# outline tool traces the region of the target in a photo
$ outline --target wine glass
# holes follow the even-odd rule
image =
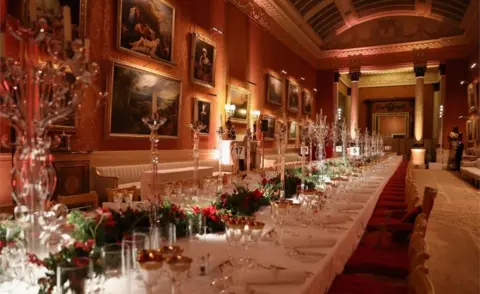
[[[133,234],[125,236],[122,241],[122,255],[128,255],[131,262],[128,266],[132,269],[135,279],[139,281],[140,277],[138,271],[138,266],[136,261],[138,253],[142,250],[147,249],[149,241],[147,235],[142,233],[138,233],[134,232]]]
[[[138,265],[144,285],[146,289],[146,293],[152,293],[159,292],[153,289],[158,286],[163,274],[162,266],[165,259],[159,250],[142,250],[138,252],[138,257],[137,261]]]
[[[180,255],[172,256],[167,259],[167,263],[169,267],[170,271],[172,284],[172,288],[171,293],[174,294],[181,294],[182,287],[182,283],[188,278],[188,273],[190,269],[193,259],[188,257]]]

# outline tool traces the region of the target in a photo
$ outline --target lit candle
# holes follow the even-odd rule
[[[90,48],[90,42],[89,38],[86,38],[84,41],[85,58],[85,62],[89,62]]]
[[[71,17],[71,10],[69,6],[64,6],[63,8],[63,12],[64,30],[64,37],[65,41],[70,41],[72,40],[72,36]]]
[[[0,32],[0,58],[4,57],[5,55],[5,42],[4,33],[2,32]]]
[[[29,3],[29,13],[30,21],[35,21],[37,19],[36,10],[36,0],[30,0]]]

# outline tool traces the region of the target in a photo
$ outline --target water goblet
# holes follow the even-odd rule
[[[126,256],[127,255],[129,256],[130,264],[127,265],[132,271],[135,279],[138,280],[140,279],[138,270],[138,266],[136,262],[138,253],[142,250],[147,249],[149,241],[147,235],[142,233],[138,233],[134,232],[133,234],[125,236],[122,240],[122,255]]]
[[[158,286],[163,274],[162,266],[165,259],[159,250],[151,250],[143,250],[139,251],[137,261],[140,271],[144,285],[146,289],[147,294],[154,293],[159,292],[154,290],[157,285]]]
[[[171,275],[172,289],[172,294],[181,294],[182,286],[183,282],[188,278],[188,273],[190,269],[193,259],[188,257],[181,255],[172,256],[167,259],[167,263],[169,267]]]
[[[74,257],[71,262],[60,263],[57,267],[56,272],[56,288],[58,294],[84,294],[89,293],[90,280],[93,275],[93,267],[92,260],[87,257]]]

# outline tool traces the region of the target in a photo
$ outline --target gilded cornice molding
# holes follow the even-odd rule
[[[410,85],[415,85],[416,81],[415,72],[409,72],[407,73],[386,74],[374,75],[363,75],[358,84],[360,88],[371,87],[401,86]],[[437,72],[431,72],[427,71],[425,74],[424,79],[425,84],[431,84],[435,83],[439,81],[439,76]]]
[[[261,27],[266,30],[270,30],[271,23],[272,21],[268,16],[263,10],[262,8],[257,5],[254,1],[250,0],[228,0],[236,6],[243,12],[253,20]]]
[[[469,43],[463,36],[456,36],[452,37],[443,38],[435,40],[430,40],[406,43],[368,47],[336,50],[326,50],[321,52],[318,58],[344,58],[348,57],[352,55],[372,55],[394,53],[416,50],[421,49],[433,49],[446,47],[451,46],[464,45]]]

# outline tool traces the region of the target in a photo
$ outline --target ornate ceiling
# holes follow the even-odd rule
[[[294,40],[296,44],[286,44],[296,51],[308,52],[307,60],[315,60],[317,65],[326,59],[354,59],[362,65],[362,56],[388,54],[403,52],[426,51],[442,48],[463,46],[471,48],[474,43],[478,43],[478,14],[479,0],[229,0],[239,6],[247,4],[257,6],[262,9],[281,30],[274,30],[278,37],[283,40]],[[285,34],[289,34],[289,38],[285,38]]]

